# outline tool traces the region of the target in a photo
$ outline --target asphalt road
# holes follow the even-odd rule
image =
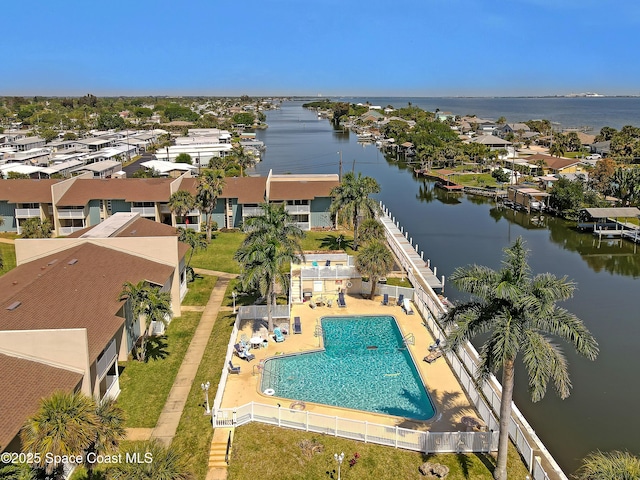
[[[135,172],[141,168],[140,163],[152,160],[155,160],[155,155],[148,153],[144,153],[141,158],[129,165],[123,168],[126,173],[127,178],[131,178]]]

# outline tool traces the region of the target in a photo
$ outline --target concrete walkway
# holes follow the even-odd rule
[[[213,275],[219,277],[212,291],[208,302],[204,309],[201,319],[186,353],[166,402],[155,427],[151,433],[151,438],[156,439],[168,446],[171,442],[176,433],[181,416],[215,322],[223,300],[229,281],[237,277],[238,275],[199,269],[195,269],[196,273],[207,275]]]

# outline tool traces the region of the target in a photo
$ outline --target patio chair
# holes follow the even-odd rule
[[[435,342],[428,347],[428,349],[431,353],[432,352],[438,349],[442,346],[442,343],[440,338],[437,338]]]
[[[289,323],[281,323],[279,326],[280,330],[282,333],[285,336],[289,334]]]
[[[402,305],[402,307],[405,312],[405,314],[409,315],[413,315],[414,313],[409,299],[404,299]]]
[[[274,338],[277,343],[282,342],[285,340],[285,339],[279,327],[275,327],[277,328],[274,328]]]
[[[293,330],[294,334],[301,334],[301,324],[300,317],[294,317],[294,321]]]
[[[234,351],[238,357],[248,361],[255,359],[255,355],[251,353],[250,353],[247,347],[242,347],[239,343],[234,345]]]
[[[331,262],[330,260],[326,260],[325,267],[330,267]]]
[[[347,306],[346,303],[344,295],[344,292],[340,292],[338,295],[338,307],[343,308]]]
[[[384,295],[383,293],[383,300],[381,301],[381,305],[387,306],[389,303],[389,296],[386,292]]]
[[[404,299],[404,295],[403,294],[399,294],[397,301],[397,305],[402,307]]]
[[[424,357],[423,361],[424,361],[430,364],[437,360],[439,358],[443,356],[443,351],[438,349]]]
[[[230,374],[239,374],[241,369],[241,367],[239,366],[234,366],[231,360],[228,363],[228,370]]]
[[[326,304],[328,308],[331,308],[333,304],[333,299],[328,299]]]
[[[317,306],[315,301],[311,300],[310,299],[309,305],[311,309],[315,309],[316,307]]]

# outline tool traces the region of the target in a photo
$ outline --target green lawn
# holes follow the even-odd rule
[[[391,277],[387,277],[387,285],[394,286],[404,287],[409,288],[413,288],[413,286],[409,280],[405,277],[406,278]]]
[[[492,456],[484,454],[451,454],[429,455],[319,434],[293,430],[253,422],[236,429],[227,480],[245,480],[255,478],[263,480],[325,480],[337,478],[337,466],[333,453],[345,452],[345,457],[342,467],[342,478],[346,480],[353,479],[373,479],[380,480],[415,479],[424,478],[417,468],[426,461],[444,464],[451,468],[446,480],[470,479],[491,480],[495,461]],[[526,479],[527,471],[514,447],[510,446],[509,470],[508,475],[510,479]],[[316,445],[322,450],[318,453],[309,453],[311,449],[302,450],[301,443],[306,440]],[[357,451],[360,456],[355,465],[350,467],[349,462]]]
[[[181,305],[190,306],[205,306],[210,298],[211,292],[217,281],[217,277],[209,275],[196,275],[195,281],[188,283],[188,291],[183,300]]]
[[[0,243],[0,254],[2,258],[3,263],[3,267],[0,271],[0,274],[3,274],[7,272],[16,267],[16,263],[15,246],[12,244]]]
[[[195,252],[190,265],[195,268],[200,268],[231,273],[240,273],[240,265],[232,258],[245,237],[245,234],[238,232],[215,232],[215,236],[206,250]]]
[[[495,187],[499,184],[495,181],[497,180],[488,173],[474,173],[472,174],[464,174],[456,175],[452,176],[452,180],[457,183],[465,186],[480,187]]]
[[[302,242],[302,249],[305,251],[328,250],[344,250],[351,255],[355,252],[350,248],[353,241],[353,233],[345,230],[338,230],[336,231],[313,231],[305,232],[306,234]],[[342,241],[338,244],[338,237],[340,236],[344,237]]]
[[[235,318],[232,312],[220,312],[214,325],[203,357],[196,375],[175,436],[171,447],[183,452],[188,452],[189,458],[197,479],[204,480],[206,476],[208,465],[209,449],[213,433],[210,416],[204,416],[204,399],[201,384],[208,381],[212,384],[209,393],[209,399],[212,405],[224,365],[225,356]],[[250,368],[249,364],[242,363],[242,368]],[[232,290],[228,289],[226,295],[230,296]]]
[[[180,317],[174,318],[168,327],[166,336],[153,338],[155,348],[150,348],[149,357],[153,356],[154,350],[158,351],[160,358],[150,358],[144,363],[132,359],[119,365],[123,370],[120,377],[121,393],[118,398],[118,403],[124,410],[126,414],[126,427],[132,427],[151,428],[155,426],[166,400],[190,342],[201,317],[201,312],[186,312]]]

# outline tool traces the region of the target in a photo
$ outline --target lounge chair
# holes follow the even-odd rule
[[[279,327],[275,327],[277,328],[274,328],[274,338],[277,343],[282,342],[285,340],[285,339]]]
[[[402,294],[401,293],[398,297],[397,301],[397,305],[402,307],[404,299],[404,295]]]
[[[386,292],[383,296],[383,300],[381,301],[381,305],[387,306],[389,302],[389,296]]]
[[[331,261],[330,260],[326,260],[325,267],[330,267],[330,265]]]
[[[301,324],[300,317],[294,317],[294,319],[293,330],[294,334],[301,334]]]
[[[241,369],[241,367],[239,366],[234,366],[231,360],[228,363],[228,370],[230,374],[239,374]]]
[[[437,350],[432,352],[425,356],[423,360],[424,361],[430,364],[439,358],[443,356],[443,351],[439,349]]]
[[[428,348],[431,353],[441,347],[442,343],[440,338],[437,338],[435,342],[431,345]]]
[[[345,302],[344,292],[340,292],[338,295],[338,307],[342,308],[346,307],[346,300]]]
[[[255,355],[254,355],[248,351],[248,348],[244,347],[242,347],[239,343],[234,345],[234,350],[237,356],[247,361],[251,361],[251,360],[255,359]]]
[[[402,305],[402,307],[405,312],[405,314],[409,315],[413,315],[414,313],[409,299],[404,299]]]

